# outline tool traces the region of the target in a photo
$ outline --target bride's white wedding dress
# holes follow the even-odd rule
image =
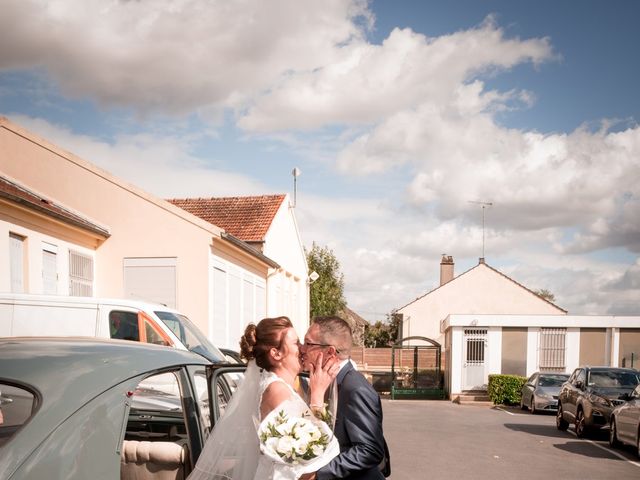
[[[308,470],[297,466],[291,466],[274,461],[260,453],[260,446],[257,429],[262,419],[260,415],[260,406],[263,393],[272,382],[281,381],[287,385],[291,392],[291,397],[277,407],[274,411],[283,411],[292,418],[310,415],[309,407],[292,387],[275,374],[258,368],[252,360],[248,366],[242,384],[234,394],[225,411],[224,415],[219,419],[207,441],[194,470],[187,480],[277,480],[294,479]],[[313,462],[313,469],[307,471],[314,471],[329,462],[340,450],[334,436],[324,454]]]

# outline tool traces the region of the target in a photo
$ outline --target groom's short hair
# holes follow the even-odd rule
[[[343,319],[337,316],[326,316],[322,317],[315,317],[312,322],[319,327],[320,341],[323,343],[334,346],[338,352],[338,357],[342,359],[349,358],[351,354],[351,349],[353,341],[353,335],[350,325]]]

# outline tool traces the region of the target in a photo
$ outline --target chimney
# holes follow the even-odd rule
[[[443,254],[442,259],[440,265],[440,286],[441,286],[450,281],[454,278],[454,264],[453,257]]]

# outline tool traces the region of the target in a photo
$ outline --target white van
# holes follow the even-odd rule
[[[160,305],[138,301],[84,297],[0,293],[0,337],[33,336],[82,336],[104,338],[115,338],[164,345],[195,352],[215,363],[226,361],[224,356],[187,317],[176,310]]]

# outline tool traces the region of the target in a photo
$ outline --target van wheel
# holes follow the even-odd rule
[[[563,418],[563,412],[561,403],[559,403],[556,418],[556,426],[558,430],[562,431],[566,431],[569,427],[569,423]]]

